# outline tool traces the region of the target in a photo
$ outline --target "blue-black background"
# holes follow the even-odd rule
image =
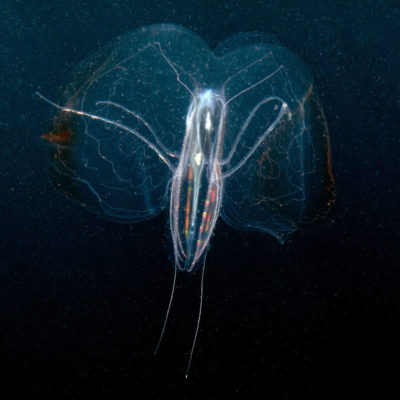
[[[390,0],[314,1],[209,1],[201,0],[137,1],[75,0],[65,1],[3,0],[0,9],[0,396],[9,400],[21,393],[61,399],[89,398],[93,399],[154,397],[163,398],[221,398],[222,394],[248,395],[260,392],[262,398],[337,398],[345,394],[360,399],[365,393],[400,393],[393,374],[400,369],[398,342],[400,335],[399,205],[400,95],[400,4]],[[206,265],[203,317],[189,381],[184,382],[184,373],[196,321],[200,275],[179,274],[177,292],[165,338],[157,357],[151,356],[164,319],[173,274],[165,214],[138,225],[118,225],[92,215],[53,189],[48,176],[48,149],[39,136],[50,127],[51,107],[32,95],[38,90],[51,99],[57,99],[69,73],[76,64],[111,39],[142,25],[159,22],[178,23],[196,32],[213,47],[233,33],[256,30],[270,33],[309,64],[315,78],[331,132],[333,167],[337,182],[337,204],[332,223],[294,234],[283,246],[266,234],[235,231],[218,221]]]

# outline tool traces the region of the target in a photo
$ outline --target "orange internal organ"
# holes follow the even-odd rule
[[[73,133],[71,129],[70,128],[66,128],[66,129],[51,131],[53,132],[46,133],[42,135],[42,138],[50,142],[50,143],[61,144],[65,144],[70,143]]]

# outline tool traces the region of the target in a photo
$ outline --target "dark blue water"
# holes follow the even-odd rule
[[[2,1],[0,7],[0,342],[1,396],[10,400],[20,394],[64,399],[125,397],[192,398],[220,398],[222,394],[262,394],[263,398],[337,398],[345,393],[359,399],[366,393],[400,393],[392,373],[400,368],[398,345],[400,330],[400,236],[398,215],[400,143],[400,3],[393,1],[221,1],[20,1]],[[337,184],[337,205],[331,222],[312,229],[297,231],[283,246],[266,234],[237,231],[218,221],[207,260],[203,316],[189,381],[184,384],[184,374],[197,316],[200,275],[179,275],[176,297],[166,334],[157,357],[151,356],[163,322],[173,275],[165,213],[150,221],[135,225],[114,224],[89,213],[53,188],[49,178],[49,151],[40,136],[51,128],[52,108],[34,96],[35,90],[57,100],[73,66],[107,42],[139,26],[159,22],[178,23],[198,33],[212,47],[236,32],[257,30],[273,34],[310,66],[320,93],[331,135],[332,161]]]

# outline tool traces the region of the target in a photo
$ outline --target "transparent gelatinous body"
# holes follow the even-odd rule
[[[54,130],[44,136],[52,145],[52,178],[55,186],[94,212],[117,221],[132,223],[150,218],[168,207],[176,268],[191,271],[196,269],[205,255],[218,215],[235,228],[268,232],[282,242],[304,222],[320,219],[330,211],[334,197],[334,181],[330,166],[329,137],[322,108],[316,95],[311,76],[303,62],[267,35],[255,33],[246,33],[233,36],[212,51],[202,39],[184,28],[165,24],[143,27],[114,41],[77,67],[59,105],[52,103],[58,110],[54,122]]]

